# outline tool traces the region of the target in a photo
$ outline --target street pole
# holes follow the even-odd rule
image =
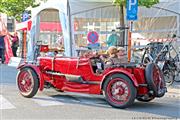
[[[129,23],[127,24],[129,24],[128,37],[128,62],[132,61],[131,60],[131,47],[132,33],[132,29],[133,21],[129,21]]]
[[[128,52],[127,50],[128,54],[128,62],[132,61],[131,60],[131,44],[132,36],[131,38],[132,33],[132,29],[133,21],[137,20],[138,18],[138,0],[133,0],[135,1],[131,0],[127,0],[126,2],[127,2],[126,6],[127,4],[127,10],[126,8],[127,12],[127,19],[129,22],[128,23],[129,27],[128,36]]]

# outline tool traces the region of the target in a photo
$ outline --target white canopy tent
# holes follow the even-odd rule
[[[38,25],[41,17],[45,16],[49,16],[48,14],[40,15],[41,11],[45,10],[50,9],[58,11],[58,15],[51,12],[51,16],[49,17],[47,21],[52,18],[53,15],[56,20],[55,16],[59,15],[59,20],[62,26],[62,32],[64,37],[64,41],[65,55],[68,56],[74,56],[77,48],[86,44],[87,40],[87,35],[88,31],[94,30],[98,32],[100,36],[99,35],[100,42],[104,42],[107,38],[110,33],[111,29],[114,29],[119,23],[119,11],[117,7],[113,6],[112,1],[113,0],[57,0],[48,0],[47,2],[32,10],[32,18],[31,39],[28,45],[28,55],[32,60],[32,53],[34,53],[35,47],[36,42],[40,39],[39,33],[40,29]],[[144,39],[153,39],[162,38],[166,37],[167,33],[171,32],[172,33],[177,32],[175,33],[179,34],[179,29],[180,25],[179,24],[180,16],[176,14],[174,18],[174,13],[164,10],[163,9],[166,9],[178,12],[179,13],[179,0],[174,0],[171,4],[167,4],[167,2],[163,2],[154,6],[151,9],[142,7],[139,8],[138,19],[134,24],[133,33],[138,33],[144,36]],[[160,32],[165,32],[165,35]],[[164,8],[162,9],[157,9],[159,8]]]
[[[79,16],[81,16],[81,19],[86,18],[96,18],[101,19],[102,16],[106,16],[106,18],[110,18],[115,17],[119,20],[118,8],[114,6],[113,7],[112,0],[98,0],[100,1],[94,0],[89,1],[87,0],[49,0],[45,3],[40,5],[39,7],[32,9],[32,21],[31,34],[31,38],[28,42],[28,54],[27,59],[29,60],[33,60],[34,58],[33,54],[36,49],[36,47],[35,47],[39,39],[40,31],[40,18],[45,17],[46,17],[47,13],[46,15],[40,15],[40,13],[44,10],[54,10],[58,11],[59,15],[59,21],[61,24],[62,29],[62,33],[64,37],[64,42],[65,54],[66,56],[70,56],[74,55],[75,47],[75,39],[73,34],[75,33],[74,28],[74,19],[78,17]],[[114,8],[107,8],[106,11],[105,11],[101,9],[105,8],[109,6]],[[90,12],[95,9],[99,9],[98,10],[94,12]],[[107,17],[107,12],[111,12],[108,16]],[[49,17],[45,19],[47,20],[51,18],[52,17]],[[112,10],[114,11],[116,8],[116,11],[112,13]],[[83,14],[79,14],[82,13],[84,13]],[[85,13],[82,12],[87,12]]]
[[[155,38],[153,39],[162,38],[167,38],[169,35],[174,34],[180,35],[180,1],[178,0],[160,0],[160,3],[153,6],[151,8],[139,7],[138,17],[138,21],[135,21],[134,24],[134,33],[139,33],[146,37],[146,38],[150,39]]]

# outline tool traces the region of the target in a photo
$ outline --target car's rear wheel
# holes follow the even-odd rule
[[[20,94],[25,97],[30,98],[34,96],[37,92],[39,87],[39,80],[37,74],[30,68],[24,68],[20,70],[17,77],[17,84]]]
[[[114,74],[110,76],[106,79],[106,80],[103,87],[104,92],[106,100],[111,106],[119,108],[125,108],[132,104],[133,104],[134,101],[136,97],[137,91],[132,82],[128,77],[122,74]]]
[[[149,63],[146,67],[145,72],[146,79],[148,86],[148,88],[154,92],[155,97],[160,97],[164,96],[164,95],[166,91],[166,89],[165,80],[162,72],[157,65],[153,63]]]

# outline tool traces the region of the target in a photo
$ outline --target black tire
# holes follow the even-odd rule
[[[139,101],[144,102],[148,102],[152,101],[155,97],[151,97],[144,99],[146,98],[140,97],[136,99]]]
[[[118,108],[125,108],[134,103],[134,101],[136,97],[137,91],[131,80],[125,75],[123,74],[114,74],[110,76],[106,79],[106,80],[103,86],[103,89],[106,100],[111,106]],[[113,98],[113,93],[117,92],[117,88],[118,89],[118,93],[116,93],[116,96],[115,94]],[[115,90],[113,92],[113,88],[114,86]],[[115,98],[115,97],[119,97],[120,98]],[[118,86],[115,86],[116,85]],[[120,99],[122,100],[119,100]]]
[[[166,86],[171,86],[173,84],[175,77],[174,72],[171,70],[164,70],[163,73],[165,80]]]
[[[180,82],[180,72],[179,70],[176,74],[175,78],[174,79],[175,82]]]
[[[164,96],[164,95],[166,91],[166,86],[164,77],[162,72],[159,68],[155,63],[150,63],[146,66],[145,73],[146,79],[148,86],[149,90],[152,90],[153,91],[155,96],[157,97],[161,97]]]
[[[17,84],[19,91],[21,95],[28,98],[32,98],[37,92],[39,87],[39,81],[38,76],[35,71],[30,68],[26,68],[28,67],[21,69],[18,74],[17,77]]]

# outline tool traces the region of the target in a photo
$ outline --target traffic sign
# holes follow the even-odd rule
[[[91,31],[90,33],[89,31],[87,38],[90,43],[95,44],[98,40],[99,36],[97,32],[93,31]]]
[[[24,12],[22,16],[22,22],[24,22],[28,20],[29,19],[29,15],[28,12]]]
[[[138,0],[127,0],[127,20],[137,20],[138,6]]]
[[[100,47],[100,43],[93,43],[95,44],[89,43],[87,47],[93,49],[98,49]]]

